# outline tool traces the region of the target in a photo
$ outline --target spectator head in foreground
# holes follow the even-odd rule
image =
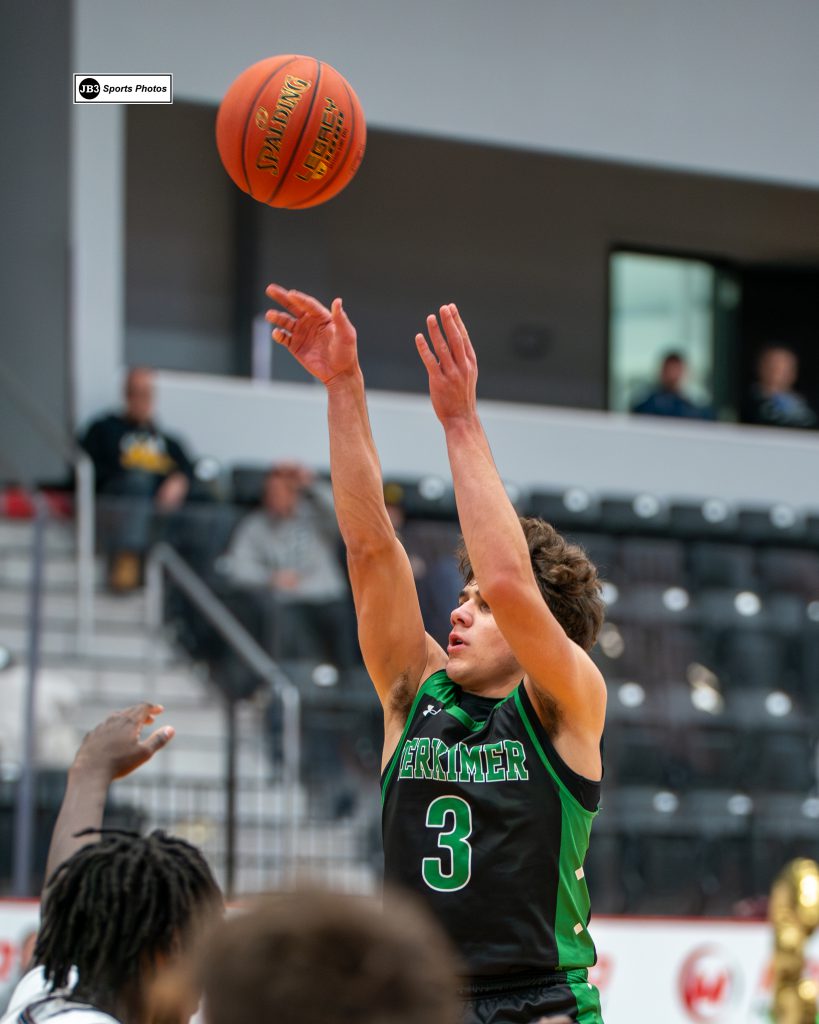
[[[203,953],[202,968],[205,1024],[242,1024],[253,1019],[292,1024],[453,1024],[459,1019],[455,961],[447,939],[428,915],[404,897],[387,895],[383,908],[373,900],[320,890],[304,889],[266,896],[218,927]]]

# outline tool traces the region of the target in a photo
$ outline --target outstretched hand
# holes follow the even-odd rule
[[[156,717],[165,709],[160,705],[143,703],[112,714],[86,735],[75,757],[74,768],[103,775],[109,781],[126,776],[146,762],[172,739],[175,733],[173,727],[169,726],[157,729],[143,740],[140,735],[145,727],[154,723]]]
[[[450,304],[440,307],[440,320],[443,327],[443,334],[437,318],[433,315],[426,317],[429,342],[422,332],[416,335],[416,346],[428,373],[430,395],[434,411],[442,424],[473,414],[476,409],[477,359],[465,326],[455,305]]]
[[[270,284],[266,290],[266,295],[283,307],[285,311],[267,310],[266,320],[273,325],[272,336],[276,342],[286,348],[309,373],[326,385],[339,377],[355,372],[358,367],[356,332],[343,308],[341,299],[336,298],[329,310],[313,297],[295,290],[288,290],[276,284]]]

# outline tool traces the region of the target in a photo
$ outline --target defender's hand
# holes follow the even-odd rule
[[[443,326],[443,335],[437,319],[433,314],[427,317],[429,343],[421,332],[416,337],[416,346],[428,373],[430,394],[434,411],[442,424],[475,414],[476,408],[477,359],[466,329],[455,304],[440,307],[440,319]]]
[[[155,717],[165,709],[159,705],[143,703],[112,714],[86,735],[75,757],[71,772],[87,772],[104,777],[108,782],[127,775],[152,758],[154,754],[171,740],[175,733],[173,727],[167,726],[156,730],[143,741],[140,737],[143,727],[153,724]]]
[[[286,289],[276,284],[270,284],[266,290],[267,296],[283,306],[285,311],[269,310],[265,317],[274,327],[272,334],[273,339],[287,349],[308,372],[326,385],[339,377],[356,372],[358,368],[356,332],[343,309],[341,299],[336,298],[329,310],[314,298],[298,291]]]

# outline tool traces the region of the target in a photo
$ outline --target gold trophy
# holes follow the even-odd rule
[[[774,928],[775,938],[775,949],[773,961],[773,1020],[778,1024],[817,1024],[817,986],[812,980],[802,977],[805,963],[804,951],[807,940],[819,924],[819,866],[815,861],[801,858],[788,863],[774,882],[770,897],[769,916]]]

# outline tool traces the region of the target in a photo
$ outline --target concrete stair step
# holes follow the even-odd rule
[[[118,801],[140,807],[152,821],[159,823],[194,821],[212,821],[222,824],[226,809],[226,794],[222,780],[187,779],[167,772],[156,775],[152,785],[142,778],[141,771],[132,784],[128,778],[115,782],[111,795]],[[241,828],[255,833],[262,829],[278,832],[289,807],[289,796],[279,782],[263,780],[263,784],[250,788],[241,779],[237,794],[237,820]],[[301,815],[306,813],[307,803],[304,791],[296,793],[296,810]]]
[[[70,674],[86,700],[99,702],[112,700],[117,707],[127,706],[143,699],[159,699],[167,706],[196,707],[216,701],[216,696],[206,677],[194,666],[185,665],[148,674],[131,668],[115,668],[102,661],[95,665],[79,665],[70,669]]]
[[[141,619],[122,617],[114,620],[94,619],[94,634],[107,642],[116,637],[132,638],[146,634],[146,627]],[[50,610],[46,601],[41,612],[41,631],[55,635],[76,635],[78,626],[76,614]],[[0,632],[7,628],[25,630],[30,620],[26,601],[11,609],[0,609]]]
[[[157,725],[173,725],[177,734],[173,743],[187,744],[191,738],[190,742],[209,742],[211,738],[216,739],[221,743],[226,729],[224,713],[218,705],[201,704],[197,705],[189,703],[180,705],[165,697],[162,702],[165,709]],[[87,731],[118,707],[107,694],[96,694],[92,697],[85,697],[77,708],[71,714],[71,720],[74,725]]]
[[[0,552],[8,550],[22,552],[30,550],[34,540],[34,525],[33,520],[0,518]],[[75,525],[72,521],[61,522],[49,520],[44,531],[44,549],[49,554],[73,554],[76,548]]]
[[[103,630],[123,626],[140,629],[145,620],[145,606],[144,593],[139,591],[132,594],[117,596],[100,593],[96,594],[94,612],[95,627]],[[43,592],[41,609],[44,619],[49,623],[53,623],[55,629],[76,627],[77,617],[77,594],[75,589],[48,589]],[[0,622],[6,618],[13,620],[28,616],[29,598],[29,587],[7,587],[0,589]]]
[[[65,711],[65,724],[80,736],[114,710],[145,699],[166,705],[161,721],[175,726],[176,738],[136,773],[114,785],[112,797],[119,803],[142,808],[149,827],[166,827],[200,845],[219,876],[224,873],[226,796],[225,791],[227,724],[219,693],[202,670],[181,659],[166,638],[146,630],[144,591],[117,597],[104,590],[104,560],[95,560],[95,633],[88,651],[78,649],[76,614],[76,568],[72,524],[51,524],[46,532],[45,549],[41,666],[69,679],[76,689],[77,705]],[[357,892],[373,892],[377,881],[367,853],[369,820],[362,812],[359,820],[323,821],[312,818],[332,807],[332,792],[300,787],[295,797],[302,820],[298,829],[297,864],[289,860],[288,834],[283,827],[294,798],[282,788],[280,767],[271,764],[262,710],[250,702],[238,709],[236,892],[259,891],[292,879],[299,872]],[[23,663],[28,645],[28,591],[31,568],[31,523],[0,521],[0,641]]]
[[[76,586],[77,580],[77,569],[75,557],[71,552],[49,552],[44,561],[43,572],[44,586],[48,588],[55,586],[61,587]],[[0,586],[20,586],[29,584],[31,576],[31,552],[14,549],[0,550]],[[101,587],[105,581],[105,569],[103,560],[98,558],[94,563],[94,584]]]
[[[110,658],[120,662],[135,661],[146,662],[158,653],[155,643],[149,635],[127,631],[110,633],[98,632],[91,638],[91,646],[87,654],[90,659]],[[77,655],[77,637],[75,631],[56,631],[46,628],[41,635],[42,651],[45,655],[71,657]],[[26,623],[12,623],[0,621],[0,641],[15,654],[22,654],[28,649],[29,631]]]

